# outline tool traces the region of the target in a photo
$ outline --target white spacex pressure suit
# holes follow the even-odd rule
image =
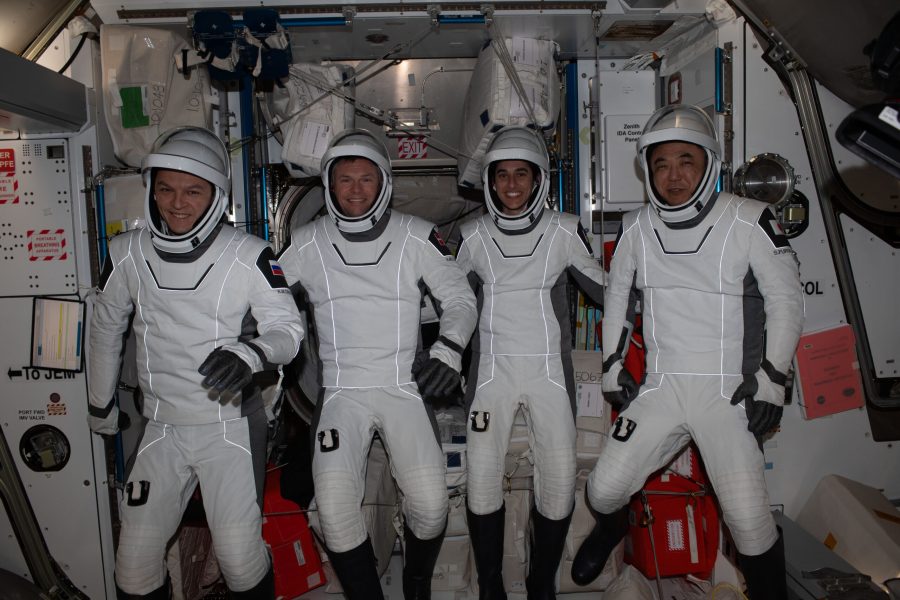
[[[303,333],[299,312],[267,242],[226,225],[220,225],[201,246],[186,254],[163,254],[153,246],[148,229],[131,230],[112,239],[93,311],[89,340],[90,414],[92,429],[100,433],[114,433],[119,410],[112,401],[118,378],[123,340],[132,311],[140,387],[144,394],[143,415],[149,419],[132,466],[120,510],[122,526],[116,562],[116,579],[120,588],[130,594],[146,594],[161,587],[166,579],[165,554],[167,543],[175,533],[192,492],[199,481],[216,555],[230,590],[242,591],[254,586],[269,570],[269,559],[261,534],[261,483],[265,465],[266,421],[258,389],[249,386],[239,394],[220,393],[202,386],[199,365],[217,346],[235,353],[256,372],[268,363],[286,364],[296,355]],[[242,323],[248,313],[255,319],[259,336],[246,342],[239,341]]]
[[[328,550],[344,553],[365,543],[367,534],[361,510],[364,493],[366,459],[375,431],[379,432],[390,457],[392,473],[404,495],[404,513],[408,527],[420,539],[429,540],[442,533],[447,516],[446,463],[436,437],[430,412],[421,398],[411,372],[417,348],[423,284],[438,303],[440,316],[440,340],[431,347],[430,355],[459,371],[460,355],[476,324],[475,299],[463,274],[429,222],[395,211],[387,211],[371,230],[349,234],[342,233],[331,218],[322,217],[293,231],[291,244],[280,257],[289,285],[299,283],[309,298],[318,332],[322,391],[318,400],[314,424],[313,475],[319,517]]]
[[[648,476],[671,460],[690,438],[697,443],[730,530],[741,555],[759,555],[771,547],[778,536],[770,511],[763,473],[763,455],[753,434],[748,431],[745,407],[729,403],[744,374],[753,375],[766,359],[780,373],[787,373],[802,329],[803,307],[796,256],[765,203],[720,192],[705,216],[691,225],[668,226],[650,204],[625,215],[613,258],[606,292],[603,337],[604,355],[612,354],[620,342],[632,284],[642,293],[643,336],[646,348],[646,377],[635,400],[620,415],[587,485],[591,503],[600,513],[613,513],[643,486]]]
[[[471,416],[467,441],[467,489],[469,510],[480,516],[498,511],[503,505],[502,479],[504,460],[515,415],[521,405],[530,429],[534,459],[535,504],[540,514],[555,521],[567,517],[573,509],[575,486],[575,461],[574,382],[571,361],[572,342],[568,314],[567,277],[570,273],[582,289],[596,301],[601,301],[604,273],[594,257],[577,216],[544,209],[531,227],[511,232],[500,229],[488,215],[462,224],[462,243],[456,257],[461,268],[478,277],[480,318],[477,334],[473,339],[473,358],[465,395]]]

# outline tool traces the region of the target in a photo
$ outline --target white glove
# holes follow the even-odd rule
[[[607,361],[604,365],[604,371],[601,382],[601,390],[606,400],[616,409],[620,411],[624,410],[632,400],[637,397],[639,386],[630,373],[623,368],[623,363],[620,359],[612,362]]]
[[[770,403],[776,406],[783,406],[785,399],[785,386],[772,381],[764,370],[760,369],[754,374],[757,384],[757,389],[753,396],[755,401],[762,401]]]
[[[779,424],[782,416],[785,393],[785,387],[772,381],[764,370],[760,369],[752,376],[744,375],[744,380],[735,391],[731,400],[732,406],[743,402],[748,420],[748,428],[757,438],[761,438]]]
[[[130,420],[125,413],[120,413],[119,406],[113,405],[108,415],[104,418],[88,415],[88,423],[92,432],[102,435],[115,435],[120,429],[120,422],[123,417],[127,423],[121,423],[123,429],[127,428],[130,424]]]

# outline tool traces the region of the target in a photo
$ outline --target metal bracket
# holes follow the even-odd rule
[[[723,48],[717,48],[716,55],[717,61],[717,95],[719,102],[718,110],[723,117],[723,131],[722,186],[725,192],[732,192],[734,140],[735,135],[733,118],[733,66],[734,50],[732,42],[726,42]]]
[[[817,581],[822,588],[828,595],[827,597],[837,600],[887,600],[887,596],[873,585],[869,576],[861,573],[845,573],[831,567],[827,567],[813,571],[802,571],[803,578]]]
[[[595,39],[599,39],[600,35],[600,23],[603,13],[599,8],[595,8],[591,10],[591,15],[593,22],[593,31]]]
[[[766,36],[771,43],[771,47],[767,50],[767,56],[773,61],[782,63],[789,71],[803,68],[807,66],[779,32],[775,29],[767,19],[758,17],[754,13],[747,5],[746,0],[732,0],[741,13]]]
[[[437,29],[439,26],[439,18],[441,10],[440,4],[428,4],[427,7],[427,13],[431,20],[431,25],[432,29]]]
[[[494,8],[493,4],[485,4],[480,6],[480,12],[485,18],[485,25],[489,27],[493,24]]]
[[[771,45],[767,52],[767,56],[773,61],[783,63],[788,70],[794,70],[800,68],[806,68],[807,65],[802,61],[793,49],[779,32],[775,29],[767,26],[766,33],[771,43]]]
[[[342,14],[344,18],[346,26],[351,26],[353,20],[357,13],[357,9],[355,5],[348,5],[342,7]]]

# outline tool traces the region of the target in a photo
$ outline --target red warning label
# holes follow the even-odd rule
[[[64,229],[49,230],[51,229],[44,229],[42,230],[27,230],[27,246],[30,261],[66,260],[68,253]]]
[[[10,148],[0,148],[0,205],[5,204],[15,204],[19,203],[18,182],[15,176],[16,172],[16,165],[14,153],[14,149]]]

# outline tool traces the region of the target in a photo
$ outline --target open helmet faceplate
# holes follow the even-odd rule
[[[652,205],[662,220],[673,223],[686,221],[696,216],[714,195],[721,168],[721,151],[715,126],[709,116],[700,108],[689,105],[671,105],[660,108],[650,117],[637,143],[637,147],[641,166],[644,171],[646,189]],[[671,206],[659,196],[653,184],[653,177],[649,154],[654,146],[666,142],[685,142],[695,144],[704,150],[706,157],[706,166],[704,174],[690,199],[682,205]]]
[[[359,233],[369,230],[381,219],[388,207],[392,192],[392,176],[389,156],[384,144],[368,131],[363,129],[350,129],[340,133],[333,139],[321,162],[321,177],[324,187],[325,204],[328,213],[340,230],[347,233]],[[358,217],[348,217],[342,213],[331,191],[331,171],[336,161],[348,157],[364,158],[374,163],[381,173],[381,187],[370,209]]]
[[[142,162],[142,176],[145,189],[145,214],[153,245],[160,250],[172,253],[186,253],[201,244],[217,226],[225,210],[231,187],[231,173],[229,152],[223,142],[208,129],[189,126],[176,128],[163,133],[154,144],[150,152]],[[187,233],[179,234],[170,232],[160,214],[155,200],[153,186],[155,169],[182,171],[210,182],[214,189],[212,203]]]
[[[485,201],[488,212],[499,228],[511,231],[525,229],[539,218],[547,201],[549,190],[549,159],[545,143],[537,132],[525,127],[514,126],[503,129],[491,140],[483,159],[482,177]],[[531,195],[522,212],[516,215],[507,215],[503,213],[503,207],[494,189],[491,179],[493,171],[492,165],[504,160],[522,160],[531,163],[538,172]]]

